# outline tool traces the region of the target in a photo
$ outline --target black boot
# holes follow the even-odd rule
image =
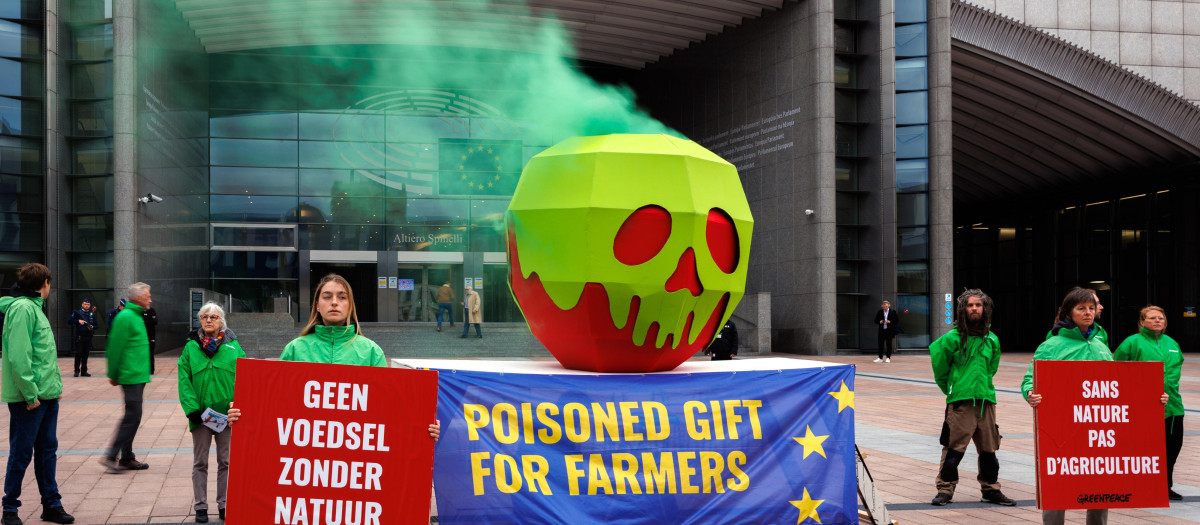
[[[207,510],[195,510],[195,522],[200,523],[207,523],[209,520]]]
[[[62,506],[45,508],[41,514],[40,519],[44,521],[61,524],[69,524],[74,523],[75,519],[72,515],[68,514]]]

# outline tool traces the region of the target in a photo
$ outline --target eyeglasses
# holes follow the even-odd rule
[[[218,321],[222,318],[221,317],[216,315],[201,315],[200,318],[203,321]]]
[[[1163,317],[1147,317],[1146,320],[1153,321],[1162,321],[1166,319]]]

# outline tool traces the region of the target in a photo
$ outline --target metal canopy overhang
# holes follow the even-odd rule
[[[780,8],[784,0],[496,0],[354,0],[175,0],[175,5],[208,53],[283,47],[333,44],[391,44],[461,46],[532,52],[529,35],[550,24],[560,24],[572,44],[560,50],[572,58],[637,69],[762,14],[764,10]],[[408,24],[414,20],[422,20],[416,32]]]
[[[982,8],[955,0],[952,6],[952,104],[954,191],[956,215],[965,220],[999,206],[1045,198],[1049,194],[1111,185],[1124,179],[1141,180],[1146,174],[1165,173],[1200,160],[1200,108],[1144,78],[1048,34]]]

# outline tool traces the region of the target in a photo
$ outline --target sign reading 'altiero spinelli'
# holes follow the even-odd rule
[[[1160,399],[1163,389],[1163,371],[1161,363],[1142,362],[1069,361],[1034,361],[1034,392],[1043,395],[1043,400],[1035,412],[1038,506],[1043,509],[1076,509],[1168,506],[1166,479],[1164,409]]]
[[[235,426],[231,449],[228,506],[229,524],[271,524],[304,525],[339,524],[373,525],[428,522],[434,443],[428,433],[428,425],[435,420],[438,372],[354,366],[239,359],[234,401],[244,414]]]

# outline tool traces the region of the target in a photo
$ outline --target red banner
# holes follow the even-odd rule
[[[1071,361],[1039,361],[1034,361],[1034,392],[1044,397],[1034,413],[1038,508],[1045,509],[1139,508],[1168,506],[1166,479],[1164,409],[1160,399],[1163,392],[1163,369],[1161,363],[1147,362]]]
[[[434,441],[428,436],[428,425],[435,421],[438,374],[434,371],[239,359],[234,402],[244,415],[235,425],[232,438],[227,508],[228,523],[235,525],[285,524],[290,525],[427,523],[430,509]]]

